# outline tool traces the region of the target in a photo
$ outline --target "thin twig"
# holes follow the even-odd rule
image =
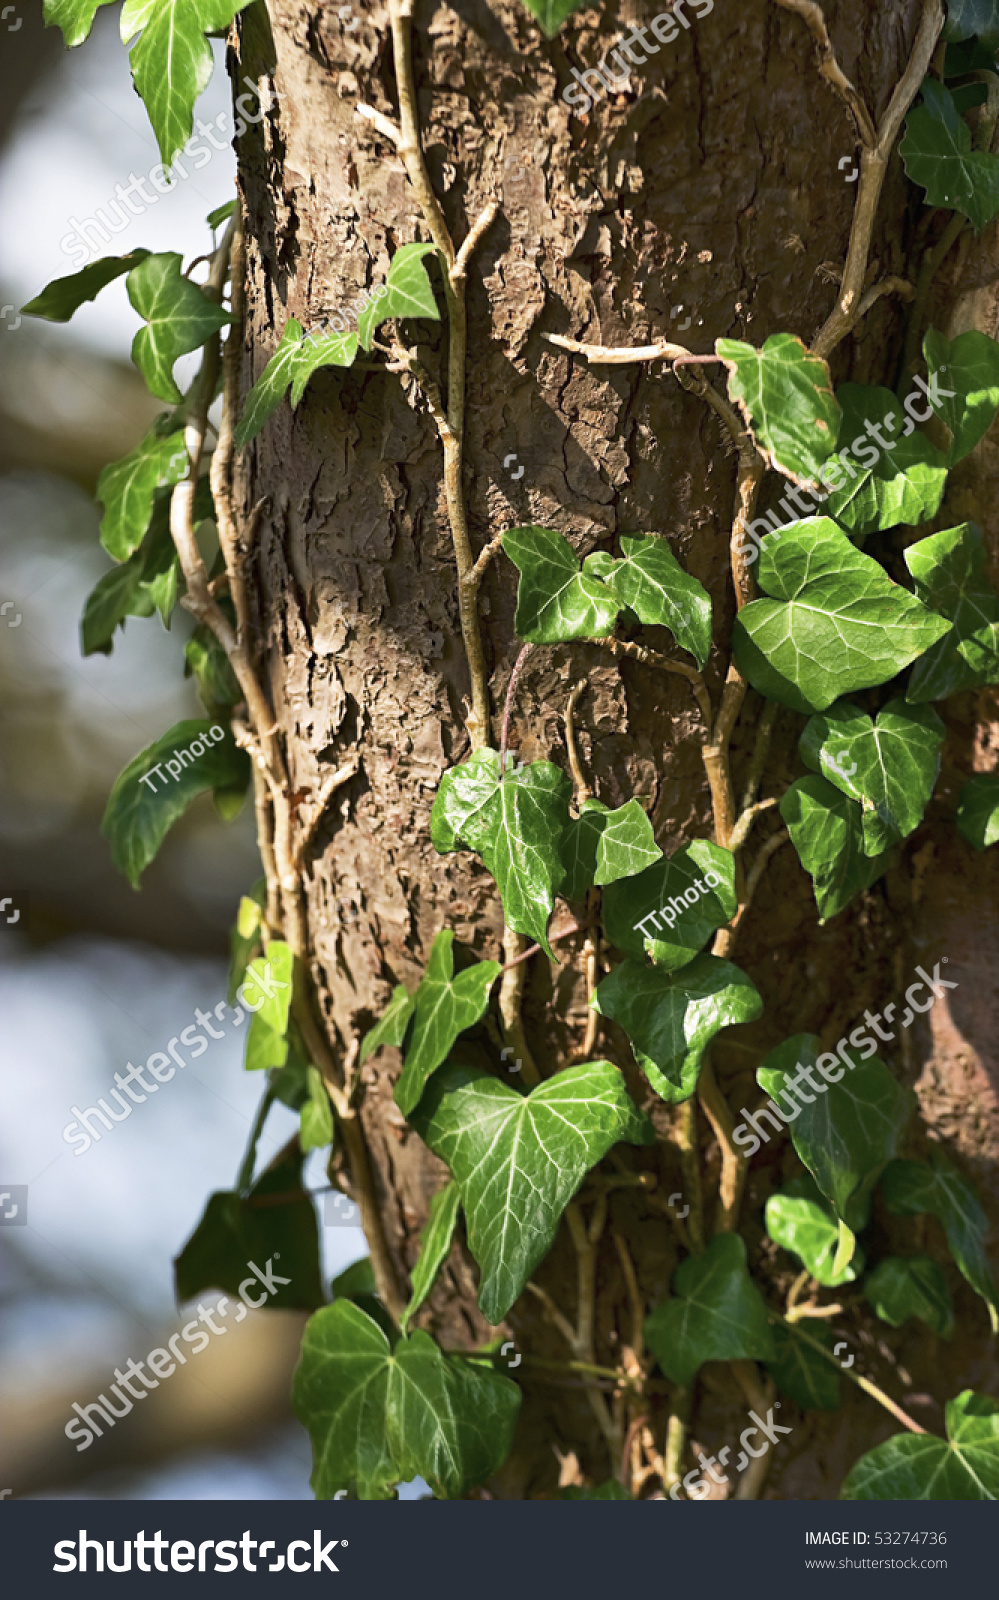
[[[531,643],[524,643],[515,661],[508,684],[502,719],[499,758],[499,772],[501,778],[504,774],[510,721],[516,688],[524,663],[534,647]]]
[[[757,817],[776,806],[779,802],[777,797],[768,797],[749,806],[741,813],[730,835],[727,848],[734,854],[738,852],[747,840],[753,824]]]
[[[679,1151],[683,1181],[683,1197],[689,1208],[688,1232],[694,1252],[699,1255],[704,1248],[703,1207],[701,1185],[700,1160],[697,1132],[696,1106],[695,1099],[691,1097],[677,1105],[674,1127],[674,1137]]]
[[[587,344],[558,335],[545,333],[541,336],[552,345],[583,356],[592,364],[622,364],[663,359],[671,361],[692,354],[685,348],[662,338],[651,345],[634,347],[610,347]]]
[[[776,1319],[794,1329],[795,1336],[830,1362],[850,1380],[877,1401],[911,1432],[924,1435],[929,1431],[923,1428],[880,1388],[862,1375],[849,1368],[842,1368],[839,1360],[826,1346],[792,1323],[778,1313],[773,1313]]]
[[[636,642],[609,637],[596,641],[608,647],[616,656],[629,656],[643,663],[685,678],[689,681],[705,724],[705,731],[710,728],[712,709],[707,689],[702,676],[696,667],[671,659]]]
[[[574,785],[577,806],[581,807],[585,800],[591,797],[593,792],[582,771],[575,734],[574,719],[575,708],[587,685],[586,679],[580,679],[573,687],[568,698],[564,717],[567,754]]]
[[[870,148],[877,143],[877,133],[871,116],[861,96],[841,68],[830,40],[822,10],[815,0],[776,0],[777,4],[800,15],[806,23],[816,42],[819,58],[819,72],[841,97],[851,113],[861,142]]]
[[[736,1230],[743,1188],[748,1165],[745,1157],[738,1149],[733,1140],[734,1122],[729,1106],[716,1081],[709,1055],[705,1055],[698,1083],[698,1098],[714,1132],[721,1154],[721,1171],[717,1208],[713,1231],[714,1235]]]
[[[498,201],[489,201],[459,248],[449,275],[452,287],[465,278],[468,263],[475,249],[499,212]]]
[[[565,1339],[570,1348],[574,1348],[576,1332],[568,1318],[564,1315],[547,1291],[532,1281],[528,1281],[525,1287],[527,1291],[531,1293],[541,1302],[546,1314]]]

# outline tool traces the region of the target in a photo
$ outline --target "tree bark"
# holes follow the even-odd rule
[[[818,74],[813,42],[801,18],[762,0],[716,9],[633,74],[631,88],[574,117],[560,97],[573,65],[592,66],[632,26],[628,6],[578,12],[549,44],[520,4],[474,0],[458,9],[418,4],[413,40],[419,118],[430,177],[457,245],[491,199],[501,206],[467,271],[468,345],[464,490],[474,552],[505,528],[530,523],[562,530],[581,553],[608,548],[619,533],[660,532],[715,602],[715,644],[705,676],[715,704],[725,678],[733,603],[727,554],[737,495],[735,447],[714,412],[659,364],[595,368],[544,341],[547,332],[607,345],[637,345],[672,334],[706,354],[720,335],[761,342],[781,329],[811,340],[832,308],[852,220],[855,134],[845,106]],[[295,411],[283,405],[240,461],[241,525],[264,500],[249,573],[259,656],[283,739],[299,825],[312,822],[327,777],[357,752],[358,771],[332,794],[305,852],[311,960],[331,1044],[340,1056],[374,1022],[396,982],[416,987],[434,935],[445,926],[475,955],[504,959],[502,911],[490,877],[467,852],[439,856],[429,840],[430,807],[443,771],[469,754],[470,681],[460,630],[439,434],[412,377],[376,371],[322,370]],[[238,144],[247,245],[243,391],[258,377],[290,315],[308,329],[382,280],[399,245],[429,236],[399,154],[355,109],[360,102],[398,118],[387,8],[270,2],[270,35],[253,6],[232,36],[234,74],[260,80],[266,116]],[[953,827],[939,810],[907,844],[901,868],[820,929],[809,884],[789,848],[775,852],[733,952],[767,1003],[760,1023],[726,1031],[713,1053],[715,1074],[731,1107],[747,1104],[759,1058],[793,1031],[835,1037],[869,1005],[888,1002],[925,947],[903,927],[931,829]],[[519,760],[549,758],[568,770],[564,716],[571,687],[585,681],[574,715],[584,775],[608,806],[643,795],[665,853],[713,829],[695,702],[685,681],[584,643],[535,649],[525,663],[513,705],[510,745]],[[623,1033],[605,1022],[594,1054],[617,1061],[660,1134],[653,1151],[623,1150],[624,1166],[653,1173],[656,1188],[615,1187],[596,1255],[595,1358],[614,1364],[637,1337],[625,1263],[633,1262],[645,1311],[665,1294],[680,1252],[665,1198],[685,1185],[670,1112],[634,1071]],[[393,1105],[398,1053],[385,1051],[364,1068],[363,1124],[391,1258],[404,1289],[430,1197],[445,1174]],[[491,1491],[516,1498],[552,1493],[567,1451],[595,1483],[619,1470],[581,1383],[527,1380],[518,1446]],[[824,8],[841,64],[878,118],[909,59],[921,5],[841,0]],[[542,1076],[582,1047],[588,1010],[582,938],[526,963],[522,1021]],[[804,1418],[770,1492],[831,1497],[849,1460],[895,1427],[853,1395],[835,1417]],[[516,572],[499,554],[480,589],[480,622],[496,726],[519,647],[513,625]],[[885,296],[833,356],[833,378],[894,384],[905,310]],[[457,1245],[421,1318],[446,1347],[464,1347],[490,1334],[475,1304],[475,1269]],[[894,157],[873,243],[879,277],[912,269],[915,200]],[[724,1442],[746,1401],[726,1368],[705,1368],[693,1437]],[[780,1180],[781,1148],[755,1163],[741,1216],[753,1261],[775,1272],[759,1205]],[[525,1294],[508,1319],[519,1351],[566,1359],[566,1342],[535,1297]],[[571,1319],[576,1313],[577,1255],[566,1227],[537,1279]],[[781,714],[766,792],[791,782],[800,719]],[[741,791],[763,701],[749,693],[732,743],[735,789]],[[446,328],[409,324],[424,367],[446,388]],[[986,1340],[966,1333],[953,1372],[982,1366]],[[702,1116],[697,1131],[711,1185],[718,1177],[718,1150]],[[922,1060],[887,1057],[912,1082],[933,1049],[917,1040]],[[984,1322],[970,1293],[958,1302],[969,1329]],[[496,1026],[482,1044],[501,1071]],[[771,816],[758,824],[757,845],[777,828]],[[666,1412],[650,1419],[661,1449]],[[980,1153],[995,1160],[995,1124]]]

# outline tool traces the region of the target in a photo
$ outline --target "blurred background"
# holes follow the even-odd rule
[[[204,714],[182,664],[191,621],[179,607],[168,633],[157,619],[130,619],[111,656],[81,657],[78,625],[86,595],[111,563],[99,546],[93,492],[100,468],[130,451],[159,410],[128,358],[138,323],[120,279],[63,327],[19,315],[20,305],[79,263],[59,247],[74,225],[114,201],[115,187],[154,168],[159,156],[118,36],[118,7],[99,11],[91,38],[71,53],[41,21],[41,0],[20,0],[0,17],[0,949],[3,1055],[0,1100],[0,1239],[4,1330],[0,1407],[0,1497],[171,1499],[309,1498],[310,1447],[287,1402],[303,1317],[287,1312],[253,1312],[168,1380],[83,1453],[64,1435],[73,1400],[85,1406],[114,1381],[112,1370],[162,1344],[185,1321],[172,1300],[172,1260],[196,1224],[210,1191],[232,1187],[261,1087],[241,1070],[241,1040],[231,1031],[80,1156],[61,1137],[73,1106],[91,1106],[128,1062],[143,1060],[225,996],[229,930],[238,900],[259,875],[251,808],[223,827],[206,795],[172,832],[137,894],[114,870],[99,826],[110,785],[128,760],[179,719]],[[205,215],[235,192],[229,89],[217,46],[217,72],[195,115],[223,130],[211,160],[126,223],[105,253],[170,249],[192,258],[212,245]],[[328,1277],[366,1253],[358,1228],[320,1226]],[[261,1165],[288,1139],[297,1120],[278,1104],[259,1147]],[[325,1185],[318,1151],[305,1171],[311,1188]]]

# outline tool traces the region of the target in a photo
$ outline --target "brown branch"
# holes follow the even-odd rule
[[[517,655],[508,684],[502,718],[499,757],[499,773],[501,778],[504,774],[508,741],[509,727],[516,688],[527,657],[534,649],[533,643],[524,643]]]
[[[593,792],[582,771],[575,734],[574,715],[576,705],[587,686],[586,678],[579,680],[572,689],[568,698],[564,719],[566,746],[569,763],[575,790],[576,804],[581,807],[585,800],[591,797]]]
[[[692,1096],[677,1106],[674,1127],[674,1137],[679,1151],[683,1181],[683,1198],[689,1207],[688,1232],[694,1252],[699,1255],[704,1248],[703,1208],[695,1100]]]
[[[826,1346],[795,1325],[789,1324],[786,1318],[777,1313],[772,1314],[786,1326],[794,1326],[795,1336],[829,1361],[851,1381],[879,1403],[910,1431],[919,1434],[926,1434],[927,1430],[923,1428],[881,1389],[870,1380],[850,1368],[842,1368],[838,1359]]]
[[[733,1141],[734,1120],[727,1102],[715,1078],[710,1058],[706,1053],[698,1082],[698,1098],[715,1135],[721,1154],[721,1170],[717,1208],[713,1231],[715,1235],[736,1230],[748,1163]]]
[[[877,143],[877,133],[871,116],[861,96],[841,68],[830,40],[822,10],[815,0],[776,0],[777,5],[801,15],[816,41],[820,75],[830,84],[847,106],[852,116],[861,142],[869,148]]]
[[[651,345],[632,347],[609,347],[587,344],[558,335],[545,333],[541,336],[552,345],[583,356],[592,364],[622,364],[663,359],[671,361],[681,357],[689,357],[691,353],[684,347],[663,339]]]
[[[521,1015],[521,1004],[526,971],[525,960],[531,952],[525,949],[523,936],[505,925],[503,938],[504,950],[507,960],[502,972],[498,1003],[505,1041],[520,1064],[521,1081],[531,1088],[541,1082],[541,1076],[528,1045]]]
[[[712,709],[706,686],[699,670],[682,662],[676,661],[633,641],[626,641],[610,637],[596,641],[605,646],[618,656],[629,656],[643,663],[685,678],[691,683],[693,693],[705,722],[705,731],[710,728]]]

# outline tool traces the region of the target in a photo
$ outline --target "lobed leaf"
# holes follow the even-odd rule
[[[837,1410],[840,1402],[840,1378],[835,1368],[802,1339],[796,1328],[776,1322],[772,1329],[776,1355],[766,1365],[778,1388],[803,1409]],[[809,1336],[833,1351],[834,1333],[823,1323],[810,1319],[808,1326]]]
[[[138,32],[141,36],[129,54],[134,85],[143,101],[155,134],[163,163],[168,166],[192,134],[194,104],[211,80],[214,64],[206,33],[223,31],[250,0],[125,0],[120,19],[121,42],[128,44]]]
[[[999,1496],[999,1407],[994,1400],[967,1390],[946,1405],[947,1441],[931,1434],[899,1433],[859,1458],[850,1471],[839,1493],[842,1500],[996,1500]]]
[[[242,418],[234,434],[235,448],[242,448],[253,440],[279,405],[290,385],[292,407],[297,407],[310,377],[323,366],[349,367],[356,357],[358,343],[357,334],[330,332],[306,338],[300,323],[293,317],[286,322],[277,347],[246,399]]]
[[[700,582],[681,567],[665,538],[657,535],[637,536],[622,535],[621,540],[624,558],[616,560],[602,551],[588,556],[583,563],[583,573],[603,580],[624,605],[628,606],[644,624],[664,626],[672,632],[679,645],[694,656],[699,667],[703,668],[711,649],[712,607],[710,597]]]
[[[562,847],[562,863],[567,874],[559,890],[566,901],[582,899],[590,887],[608,885],[620,880],[633,878],[662,856],[646,813],[636,798],[613,811],[597,799],[589,798],[584,801],[578,818],[570,821]]]
[[[947,459],[907,418],[896,397],[886,388],[846,383],[837,390],[837,398],[843,409],[841,440],[853,439],[824,470],[825,481],[846,480],[830,493],[823,509],[844,528],[858,535],[904,523],[913,525],[937,515],[947,479]]]
[[[981,530],[973,523],[965,523],[924,538],[904,551],[905,561],[915,581],[916,594],[925,605],[952,625],[915,663],[905,698],[916,703],[941,698],[986,683],[999,682],[999,599],[987,576],[987,556]]]
[[[382,293],[372,298],[361,312],[358,321],[357,337],[363,350],[371,351],[375,328],[387,319],[426,318],[440,321],[440,314],[425,263],[426,257],[436,255],[436,247],[431,243],[416,243],[401,246],[392,257]]]
[[[864,1297],[880,1319],[897,1328],[912,1317],[917,1317],[942,1337],[949,1339],[953,1334],[954,1320],[952,1302],[943,1271],[936,1262],[923,1254],[907,1258],[889,1257],[881,1261],[868,1276],[864,1285]]]
[[[864,853],[869,857],[879,856],[913,832],[921,821],[940,770],[940,752],[946,728],[931,707],[913,707],[896,698],[873,719],[848,702],[839,702],[809,720],[798,745],[804,761],[849,798],[860,803]]]
[[[514,627],[519,638],[534,643],[553,643],[582,638],[603,638],[611,635],[622,604],[612,589],[598,578],[582,573],[577,555],[561,533],[534,525],[508,530],[502,537],[503,548],[520,571]]]
[[[479,1021],[487,1009],[490,990],[501,970],[501,964],[495,961],[479,961],[454,976],[453,957],[453,930],[440,930],[434,939],[425,973],[414,995],[414,1020],[402,1071],[394,1090],[395,1102],[407,1117],[419,1102],[429,1078],[446,1059],[459,1035]]]
[[[183,398],[173,376],[174,365],[181,355],[197,349],[234,318],[196,284],[182,274],[182,256],[174,251],[148,255],[128,273],[126,284],[130,303],[148,325],[136,334],[132,347],[132,360],[141,371],[151,394],[179,406]]]
[[[123,562],[138,549],[151,525],[157,501],[157,490],[174,486],[185,478],[190,470],[190,459],[185,445],[183,428],[162,435],[154,427],[127,455],[103,468],[97,480],[96,496],[105,508],[100,527],[101,544],[116,561]],[[160,531],[169,540],[169,510],[165,506]]]
[[[735,339],[716,339],[715,351],[728,368],[728,395],[739,407],[768,465],[802,484],[816,480],[822,464],[836,447],[841,417],[840,406],[832,390],[828,364],[810,353],[799,338],[786,332],[769,336],[761,350]]]
[[[973,149],[971,130],[959,114],[952,92],[931,76],[921,85],[922,103],[909,112],[899,150],[908,176],[926,190],[926,204],[957,210],[969,219],[978,233],[999,214],[999,159],[988,153]]]
[[[105,286],[131,270],[149,255],[149,251],[139,248],[121,256],[105,257],[89,264],[78,272],[52,280],[40,293],[21,308],[22,313],[57,322],[67,322],[83,303],[92,301]],[[108,0],[98,0],[99,4]]]
[[[696,840],[624,883],[607,887],[602,898],[603,925],[609,942],[628,955],[650,954],[657,966],[670,972],[689,964],[716,930],[729,922],[737,908],[734,856],[729,851],[706,840]],[[682,903],[688,894],[696,895],[692,904]],[[711,887],[708,876],[719,880]]]
[[[777,1354],[765,1304],[747,1269],[745,1243],[737,1233],[717,1234],[701,1255],[687,1258],[678,1268],[673,1279],[674,1293],[654,1309],[644,1324],[645,1340],[668,1380],[688,1389],[704,1361],[747,1359],[774,1361]]]
[[[923,351],[927,364],[931,388],[937,387],[939,402],[935,409],[951,432],[952,440],[947,459],[950,467],[960,461],[974,448],[990,427],[999,408],[999,344],[983,332],[973,329],[949,341],[936,329],[930,328],[924,337]]]
[[[81,646],[84,657],[97,652],[111,654],[116,627],[123,626],[128,616],[147,617],[157,611],[168,628],[178,594],[181,578],[179,559],[171,537],[166,516],[157,520],[155,512],[141,545],[126,561],[105,573],[88,596],[81,621]]]
[[[919,1161],[893,1161],[884,1174],[883,1193],[887,1208],[897,1215],[908,1216],[929,1213],[937,1217],[943,1228],[951,1254],[959,1270],[971,1287],[986,1303],[995,1332],[998,1320],[999,1289],[985,1250],[984,1242],[989,1232],[988,1221],[972,1186],[940,1152],[934,1149],[930,1153],[929,1164]]]
[[[977,850],[984,850],[999,840],[999,774],[984,774],[973,778],[962,787],[956,816],[959,829],[964,838]]]
[[[386,1046],[398,1048],[402,1045],[415,1008],[415,997],[409,993],[405,986],[400,984],[394,987],[390,1001],[378,1022],[364,1037],[359,1056],[359,1065],[363,1065],[371,1055]]]
[[[779,809],[802,865],[811,877],[821,923],[837,915],[858,893],[872,885],[887,870],[891,852],[872,857],[867,854],[861,809],[854,802],[839,792],[823,777],[815,776],[797,780],[783,796]]]
[[[839,1287],[854,1280],[863,1269],[863,1251],[858,1247],[851,1261],[833,1270],[840,1237],[837,1219],[811,1174],[807,1172],[787,1182],[783,1188],[768,1198],[765,1210],[767,1232],[775,1243],[797,1256],[813,1278],[823,1287]]]

